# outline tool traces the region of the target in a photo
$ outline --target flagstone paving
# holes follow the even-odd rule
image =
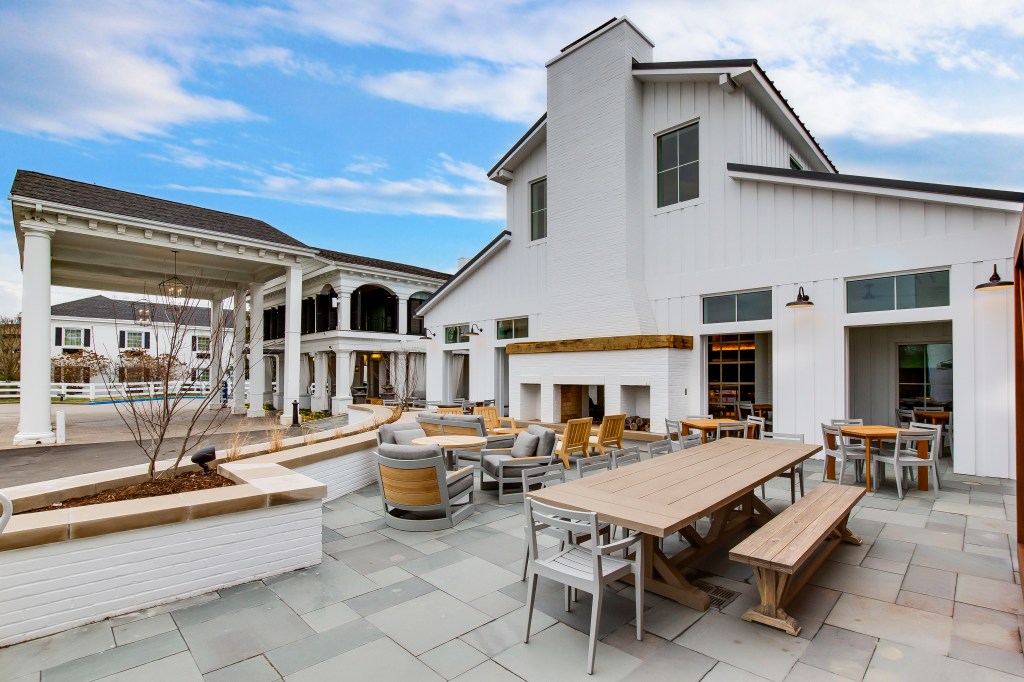
[[[1024,609],[1015,554],[1014,487],[1012,481],[945,474],[938,496],[913,490],[900,502],[891,486],[864,498],[851,519],[851,527],[864,538],[862,547],[844,546],[833,554],[789,609],[804,627],[799,638],[738,618],[758,597],[749,566],[729,562],[724,552],[701,560],[698,568],[704,580],[740,593],[730,605],[702,613],[647,594],[644,641],[635,641],[633,588],[621,584],[605,598],[594,678],[584,675],[591,598],[583,593],[570,614],[563,611],[561,587],[541,580],[531,642],[523,645],[525,583],[521,581],[523,530],[520,505],[498,506],[492,493],[478,492],[477,512],[456,529],[422,533],[398,532],[383,525],[376,485],[324,504],[324,552],[322,565],[108,620],[0,650],[0,682],[144,680],[148,682],[252,682],[334,680],[584,680],[773,680],[777,681],[931,679],[1009,680],[1024,677],[1020,630]],[[768,485],[769,504],[778,510],[788,505],[788,481],[778,480]],[[820,466],[807,464],[809,488],[820,480]]]

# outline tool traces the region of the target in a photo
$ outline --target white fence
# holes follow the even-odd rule
[[[50,385],[51,399],[86,399],[90,401],[121,400],[131,397],[136,398],[152,398],[163,397],[164,387],[161,382],[135,382],[114,385],[109,388],[101,383],[61,383],[55,382]],[[203,396],[211,390],[210,382],[171,382],[167,389],[170,395]],[[0,400],[20,400],[20,382],[0,382]]]

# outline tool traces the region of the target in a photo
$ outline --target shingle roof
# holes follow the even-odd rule
[[[98,295],[51,306],[51,316],[126,321],[135,322],[135,313],[132,301],[114,299]],[[211,309],[207,307],[194,306],[189,308],[188,317],[181,318],[187,321],[189,326],[210,327]],[[176,317],[170,306],[150,302],[154,322],[172,322]],[[224,311],[225,325],[229,326],[233,325],[233,311]]]
[[[400,272],[413,275],[447,281],[451,276],[450,274],[411,265],[340,252],[321,248],[318,255],[335,263],[344,263]]]
[[[123,216],[182,226],[225,235],[257,240],[292,247],[309,248],[304,244],[265,222],[255,219],[162,199],[62,178],[31,171],[18,170],[11,188],[11,196],[46,201]]]

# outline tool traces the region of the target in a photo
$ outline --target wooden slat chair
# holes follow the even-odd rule
[[[407,531],[424,531],[451,528],[470,516],[474,509],[474,493],[472,467],[465,467],[453,472],[446,471],[444,458],[440,446],[415,446],[381,444],[375,454],[376,471],[384,509],[384,520],[389,527]]]
[[[571,468],[570,458],[575,459],[579,457],[589,457],[591,431],[594,420],[590,417],[571,420],[567,423],[561,439],[557,444],[555,453],[561,460],[566,470]]]
[[[590,437],[590,445],[591,449],[603,454],[615,449],[622,449],[625,421],[625,414],[618,414],[614,415],[606,415],[603,419],[597,435]]]
[[[426,436],[439,436],[443,435],[443,429],[442,427],[443,421],[440,415],[427,412],[417,415],[417,421],[424,432]]]
[[[465,413],[462,407],[437,407],[437,413],[442,414],[452,414],[461,415]]]
[[[475,406],[473,409],[473,415],[483,415],[485,423],[485,428],[489,431],[496,428],[500,428],[501,424],[500,418],[497,407],[493,405],[487,405],[483,406]]]
[[[743,613],[742,619],[749,622],[758,622],[796,636],[801,630],[800,624],[783,610],[841,541],[859,546],[862,540],[846,528],[849,514],[857,502],[866,492],[862,486],[827,485],[818,487],[779,514],[754,533],[734,547],[728,555],[731,560],[753,566],[761,603]]]
[[[368,404],[375,405],[383,406],[385,404],[384,403],[383,399],[379,398],[368,398],[367,401]]]

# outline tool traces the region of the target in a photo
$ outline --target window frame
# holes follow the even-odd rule
[[[529,316],[518,316],[516,317],[499,319],[495,320],[495,338],[499,341],[513,341],[519,339],[529,338]],[[512,335],[507,337],[502,337],[500,329],[501,324],[509,321],[512,325]],[[523,334],[518,334],[520,324],[526,327]]]
[[[705,294],[701,296],[701,319],[703,325],[730,324],[771,321],[774,317],[774,287],[764,288],[717,294]],[[745,295],[769,293],[769,316],[761,318],[739,319],[739,297]],[[706,300],[711,299],[724,298],[733,297],[733,320],[707,321]]]
[[[196,341],[196,353],[209,353],[211,349],[211,336],[195,335]],[[205,340],[206,347],[204,348],[202,347]]]
[[[137,331],[125,330],[125,343],[124,350],[145,350],[145,332],[141,331]],[[131,340],[134,334],[138,336],[138,345],[132,345]]]
[[[80,328],[65,327],[62,329],[61,342],[61,348],[84,348],[85,328]],[[79,340],[78,343],[68,343],[68,332],[77,332],[79,336]]]
[[[453,325],[444,325],[444,344],[453,344],[468,343],[470,339],[468,332],[471,326],[470,324],[457,324]],[[459,330],[457,340],[448,340],[448,330],[453,328]]]
[[[531,243],[546,240],[548,236],[548,223],[547,218],[548,206],[547,189],[546,187],[547,177],[543,176],[534,180],[529,183],[529,234]],[[544,187],[544,207],[540,209],[535,208],[534,201],[534,188],[543,182]],[[537,236],[534,232],[534,215],[543,213],[543,235]]]
[[[789,166],[791,170],[805,170],[804,166],[799,159],[792,154],[789,154]]]
[[[655,211],[665,211],[674,210],[699,203],[702,199],[700,166],[701,156],[701,148],[700,117],[696,117],[671,128],[655,133],[653,141],[654,145],[654,163],[655,171],[653,193],[654,207]],[[677,165],[669,169],[660,169],[661,141],[664,137],[679,133],[683,130],[695,126],[697,127],[697,158],[693,161],[680,165],[677,157]],[[697,196],[683,200],[678,200],[678,173],[676,182],[677,192],[677,198],[675,202],[662,205],[659,204],[659,197],[660,177],[662,173],[673,170],[678,171],[681,167],[697,164]]]
[[[950,267],[942,267],[863,276],[849,277],[844,280],[844,292],[845,314],[852,315],[887,313],[895,313],[912,310],[923,310],[948,307],[951,305],[950,297],[952,289],[950,281]],[[946,303],[937,305],[919,306],[899,306],[898,281],[900,277],[913,277],[933,273],[946,273]],[[873,310],[850,311],[850,294],[849,285],[853,282],[864,282],[885,280],[892,279],[892,307]]]

